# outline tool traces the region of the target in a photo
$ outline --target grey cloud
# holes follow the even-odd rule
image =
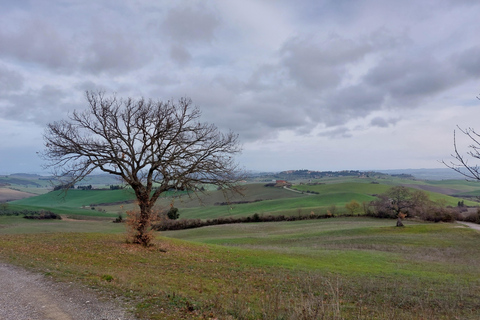
[[[0,93],[5,94],[12,92],[10,91],[15,91],[19,90],[23,87],[24,81],[24,77],[19,73],[4,66],[0,65]]]
[[[343,127],[338,127],[330,130],[324,131],[318,134],[318,136],[332,138],[348,138],[352,137],[352,135],[350,131],[351,130],[346,127],[342,126]]]
[[[320,44],[314,44],[311,39],[303,39],[295,38],[288,41],[281,50],[283,57],[282,65],[286,68],[291,78],[300,84],[311,89],[322,90],[333,87],[339,84],[348,71],[347,64],[356,62],[363,58],[372,48],[368,43],[358,42],[336,36],[332,36],[326,41]]]
[[[170,56],[173,61],[180,65],[184,65],[188,63],[192,58],[192,57],[188,50],[183,46],[176,44],[171,46],[170,51]]]
[[[219,20],[217,16],[203,7],[192,7],[186,6],[184,7],[177,7],[170,10],[167,14],[161,25],[161,30],[164,34],[175,42],[184,43],[209,42],[213,40],[215,30],[219,25]]]
[[[476,46],[467,49],[460,53],[453,56],[452,59],[458,68],[462,70],[467,74],[472,77],[476,78],[480,77],[480,46]]]
[[[363,84],[359,84],[337,89],[328,94],[324,98],[323,103],[320,104],[321,108],[316,108],[314,111],[317,120],[324,123],[328,126],[342,125],[353,119],[358,118],[365,117],[374,111],[380,110],[385,98],[382,92],[376,88],[367,86]]]
[[[17,94],[11,94],[7,96],[9,103],[7,106],[0,108],[0,116],[5,118],[14,120],[34,123],[42,126],[50,122],[61,118],[69,111],[73,110],[76,106],[74,96],[72,96],[70,90],[62,90],[49,85],[45,85],[38,90],[31,90]],[[77,94],[81,95],[83,93],[79,92]]]
[[[392,54],[383,58],[374,68],[372,68],[364,78],[367,85],[381,89],[384,93],[385,97],[389,99],[391,105],[397,107],[417,107],[424,98],[431,97],[439,93],[457,86],[467,81],[475,79],[480,76],[480,60],[478,56],[480,48],[474,47],[443,59],[439,59],[432,56],[412,57],[408,59],[399,54]]]
[[[68,39],[63,35],[51,24],[43,20],[38,19],[34,19],[29,21],[16,21],[17,28],[7,27],[5,22],[3,29],[0,33],[0,56],[22,61],[38,63],[47,67],[56,69],[66,67],[71,63],[71,45]]]
[[[382,117],[375,117],[370,121],[370,125],[376,127],[386,128],[390,126],[390,125],[394,125],[400,120],[398,119],[386,119]]]
[[[83,50],[82,64],[86,69],[93,73],[108,72],[116,73],[125,72],[139,68],[147,64],[153,57],[149,47],[142,43],[140,39],[132,34],[118,31],[104,29],[102,25],[94,25],[93,37],[87,40],[86,49]]]
[[[401,59],[398,55],[384,59],[369,73],[365,79],[367,83],[383,88],[395,98],[402,100],[406,100],[413,99],[438,92],[455,84],[458,80],[454,70],[452,70],[448,64],[438,62],[432,57],[412,59]]]

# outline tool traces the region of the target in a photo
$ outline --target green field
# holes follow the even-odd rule
[[[172,205],[178,208],[182,218],[209,219],[221,217],[232,217],[249,216],[255,213],[267,215],[291,215],[315,213],[324,214],[334,205],[337,215],[345,212],[345,204],[353,200],[362,203],[368,203],[375,199],[376,195],[385,192],[389,188],[400,183],[425,191],[433,201],[442,201],[445,205],[456,206],[459,200],[464,200],[465,205],[476,206],[478,202],[452,196],[448,194],[463,194],[467,196],[476,193],[480,194],[480,185],[464,181],[419,181],[399,179],[383,179],[373,184],[371,179],[347,178],[337,179],[325,179],[323,184],[311,185],[294,185],[293,188],[301,192],[288,191],[282,188],[266,187],[262,183],[244,184],[243,196],[235,195],[226,200],[221,191],[211,190],[197,196],[196,194],[167,193],[162,196],[156,204],[159,209],[164,210]],[[129,189],[121,190],[70,190],[66,195],[58,191],[34,197],[11,202],[12,207],[29,209],[34,208],[46,209],[64,215],[103,216],[113,217],[135,208],[133,192]],[[246,201],[251,203],[238,204],[237,201]],[[223,202],[228,202],[227,206],[218,204]],[[307,193],[307,191],[319,193]]]
[[[133,196],[129,190],[71,190],[65,195],[54,192],[8,203],[11,209],[49,209],[70,219],[47,221],[26,220],[19,216],[0,216],[0,260],[25,267],[63,281],[75,282],[99,289],[107,295],[121,296],[138,317],[144,319],[458,319],[480,319],[480,256],[478,252],[479,232],[454,223],[429,223],[406,219],[404,228],[394,227],[396,220],[356,217],[288,222],[235,224],[157,233],[153,248],[145,248],[126,243],[124,225],[111,222],[117,214],[131,208]],[[447,194],[479,192],[475,185],[461,181],[432,182],[385,179],[375,184],[367,179],[324,179],[324,184],[294,186],[299,192],[255,184],[245,184],[245,197],[234,197],[231,201],[260,201],[243,204],[218,205],[223,199],[220,191],[210,190],[201,200],[176,193],[165,194],[158,206],[167,208],[172,203],[180,209],[181,217],[209,219],[217,217],[263,214],[294,214],[324,213],[335,204],[340,215],[346,202],[353,200],[368,202],[400,181],[413,187],[426,190],[432,198],[456,205],[460,199]],[[313,190],[319,194],[305,193]]]
[[[73,281],[99,288],[111,294],[123,296],[139,317],[146,319],[201,319],[205,318],[238,319],[319,319],[477,319],[480,315],[480,277],[478,247],[480,233],[454,224],[442,224],[407,222],[405,228],[393,228],[393,221],[367,218],[339,218],[325,220],[216,226],[182,231],[161,233],[151,249],[126,244],[122,234],[107,234],[107,229],[96,233],[63,232],[39,234],[31,229],[22,234],[1,235],[0,257],[7,262],[21,265],[64,281]]]

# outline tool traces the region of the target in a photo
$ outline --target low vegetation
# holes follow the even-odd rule
[[[448,224],[411,223],[401,229],[390,226],[389,221],[364,218],[343,218],[343,219],[215,226],[204,228],[162,233],[167,237],[175,237],[180,239],[157,237],[152,247],[146,248],[126,244],[123,235],[65,233],[0,236],[2,243],[0,254],[3,260],[37,270],[59,279],[80,282],[103,290],[106,294],[123,296],[139,317],[146,319],[279,319],[455,319],[475,319],[480,316],[479,285],[480,272],[476,266],[480,264],[480,257],[476,254],[480,233]]]
[[[392,220],[367,217],[368,213],[377,214],[369,204],[398,183],[398,178],[349,178],[324,181],[295,186],[298,192],[277,188],[267,188],[260,184],[246,185],[246,199],[236,198],[223,205],[214,204],[221,201],[220,192],[215,190],[207,191],[210,197],[202,199],[202,207],[197,200],[171,193],[159,200],[159,210],[167,223],[159,224],[157,230],[172,230],[151,233],[153,246],[145,248],[126,243],[125,226],[123,215],[132,208],[132,195],[128,189],[108,190],[70,190],[63,199],[54,193],[8,203],[7,210],[49,210],[70,219],[45,221],[25,219],[14,215],[0,215],[0,260],[44,273],[59,280],[76,282],[99,289],[107,296],[122,296],[127,304],[140,319],[480,319],[480,277],[478,247],[480,233],[453,223],[430,223],[428,218],[410,210],[411,216],[404,220],[405,228],[396,228]],[[423,188],[430,204],[438,204],[424,211],[435,217],[446,209],[458,212],[455,218],[480,220],[479,212],[472,207],[476,202],[433,192],[442,188],[451,193],[476,192],[472,186],[461,181],[440,183],[409,181],[408,192],[414,193]],[[172,207],[171,218],[182,217],[176,220],[165,218]],[[196,228],[185,229],[177,226],[190,224]]]

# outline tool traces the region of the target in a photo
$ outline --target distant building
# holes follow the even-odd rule
[[[291,186],[291,183],[287,182],[289,181],[283,180],[276,180],[276,185],[274,186],[278,187]]]

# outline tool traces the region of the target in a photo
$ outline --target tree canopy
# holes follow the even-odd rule
[[[241,151],[237,135],[232,132],[221,133],[215,125],[199,122],[200,110],[193,105],[191,99],[181,98],[176,101],[156,101],[143,99],[119,98],[115,95],[109,96],[102,92],[86,92],[88,107],[85,111],[74,111],[68,119],[48,124],[44,135],[45,145],[44,158],[48,161],[47,165],[65,185],[71,185],[80,180],[95,170],[100,170],[119,177],[134,190],[139,205],[140,211],[136,242],[146,244],[150,241],[143,238],[148,228],[152,208],[159,196],[164,192],[171,189],[182,190],[195,190],[199,184],[214,184],[223,189],[235,190],[238,182],[242,177],[241,171],[232,157]]]

